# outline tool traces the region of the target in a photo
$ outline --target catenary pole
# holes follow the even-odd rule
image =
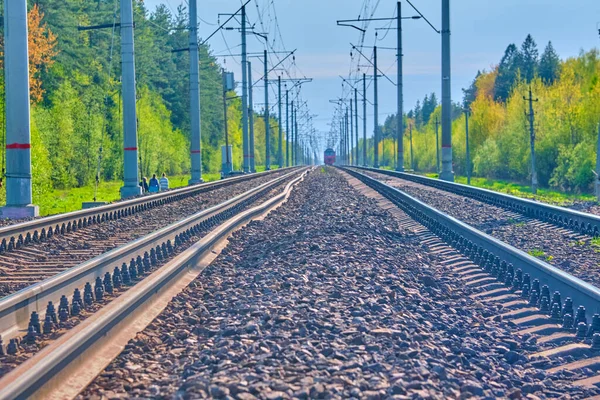
[[[438,117],[436,116],[435,126],[436,142],[436,171],[439,175],[440,171],[440,164],[439,143],[439,130],[440,122]]]
[[[600,123],[598,123],[598,132],[597,147],[596,168],[596,176],[595,185],[596,195],[598,199],[599,202],[600,200]]]
[[[265,102],[265,110],[264,114],[265,130],[265,142],[266,146],[265,153],[265,170],[270,170],[270,152],[271,148],[270,143],[269,103],[268,82],[268,75],[267,54],[267,50],[264,50],[264,80]]]
[[[535,152],[535,126],[533,106],[533,102],[537,102],[537,99],[533,99],[532,95],[531,86],[529,89],[529,97],[524,99],[528,101],[529,105],[529,111],[528,118],[529,116],[530,134],[530,140],[531,162],[531,185],[532,193],[536,195],[538,184],[536,167]]]
[[[224,123],[225,145],[225,167],[223,173],[226,174],[230,174],[232,171],[232,166],[230,158],[229,149],[228,124],[227,104],[227,100],[226,93],[227,95],[226,85],[226,78],[225,71],[226,70],[222,69],[223,83],[223,96],[224,118]]]
[[[189,20],[190,25],[189,34],[190,75],[190,86],[189,90],[190,96],[190,117],[191,139],[191,178],[188,184],[196,184],[202,182],[201,139],[200,105],[199,84],[199,65],[198,47],[197,0],[189,0]]]
[[[290,150],[291,166],[295,166],[295,161],[294,157],[295,153],[294,144],[294,119],[295,111],[294,102],[292,99],[290,107],[291,113],[290,128],[291,132],[290,143]]]
[[[353,147],[354,129],[353,124],[354,112],[352,99],[350,97],[350,118],[349,122],[350,130],[349,142],[350,154],[350,163],[351,165],[356,163],[356,161],[352,149],[353,151]]]
[[[253,97],[253,85],[249,83],[247,92],[248,94],[248,104],[249,104],[247,112],[248,122],[249,127],[248,130],[248,151],[247,156],[249,167],[249,172],[256,172],[255,159],[254,134],[254,120]],[[248,72],[247,76],[250,83],[252,82],[252,65],[250,61],[247,62]]]
[[[340,142],[339,157],[341,165],[345,164],[344,157],[344,133],[343,122],[343,118],[340,118]]]
[[[345,117],[344,121],[345,125],[345,138],[346,152],[345,150],[346,156],[346,164],[348,165],[352,164],[351,163],[350,144],[349,139],[350,134],[349,127],[348,119],[349,115],[348,107],[346,107]]]
[[[289,92],[290,91],[286,90],[286,167],[290,167],[289,152],[290,137],[289,132]]]
[[[298,120],[297,122],[298,107],[296,107],[296,109],[294,113],[294,122],[295,126],[294,133],[295,131],[294,142],[294,165],[298,165]]]
[[[410,124],[409,127],[410,137],[409,135],[410,143],[410,147],[411,165],[411,170],[414,172],[415,169],[414,164],[413,142],[412,137],[412,124]]]
[[[281,81],[281,77],[279,74],[278,79],[278,162],[279,168],[283,168],[283,147],[282,139],[283,141],[282,126],[282,102]]]
[[[246,33],[246,11],[245,6],[242,6],[241,15],[241,31],[242,39],[241,37],[242,79],[242,119],[243,163],[243,172],[250,172],[250,151],[248,123],[248,104],[247,93],[248,89],[247,68],[247,56]]]
[[[121,197],[125,198],[141,194],[141,188],[138,183],[138,158],[137,135],[136,98],[135,66],[134,57],[134,45],[133,12],[132,0],[121,0],[121,41],[122,75],[123,115],[124,155],[124,185],[121,189]]]
[[[398,104],[397,117],[397,156],[396,171],[403,171],[404,160],[403,139],[404,130],[403,121],[403,61],[402,30],[402,23],[401,2],[398,0],[397,5],[398,10],[397,15],[397,61],[398,65],[397,72],[397,100]]]
[[[355,165],[360,165],[359,162],[359,136],[358,115],[358,90],[356,87],[354,90],[355,112],[355,145],[356,143],[355,152]]]
[[[296,150],[294,147],[295,123],[295,114],[296,116],[294,102],[292,99],[291,106],[291,119],[290,124],[291,122],[290,130],[291,128],[291,137],[290,146],[291,152],[290,156],[291,160],[291,166],[295,166],[295,156]]]
[[[442,170],[440,174],[440,179],[448,181],[454,181],[452,148],[451,119],[451,69],[450,46],[450,0],[442,0]]]
[[[469,135],[469,110],[465,108],[465,114],[466,142],[466,164],[467,184],[469,184],[470,186],[471,180],[471,166],[470,156]]]
[[[367,138],[366,134],[367,130],[367,115],[366,111],[367,111],[366,99],[367,94],[366,89],[366,75],[367,74],[363,73],[363,166],[367,167]]]
[[[600,200],[600,123],[598,123],[598,137],[597,148],[596,169],[596,176],[595,185],[596,195],[598,199],[599,202]],[[600,29],[598,29],[598,33],[600,37]]]
[[[378,152],[379,138],[378,115],[378,82],[377,53],[377,46],[374,46],[374,161],[373,168],[379,168],[379,156]]]
[[[38,216],[40,209],[32,204],[32,177],[30,140],[31,136],[30,125],[30,96],[29,77],[27,0],[4,0],[5,84],[6,102],[5,106],[6,118],[6,206],[2,208],[2,218],[20,218]],[[137,182],[137,165],[134,185],[139,189]]]

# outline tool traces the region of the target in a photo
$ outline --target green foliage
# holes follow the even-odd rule
[[[569,194],[549,189],[538,189],[537,194],[533,195],[530,186],[507,181],[506,180],[492,179],[477,177],[471,177],[471,185],[512,195],[513,196],[532,199],[534,198],[540,201],[551,204],[562,206],[567,206],[572,204],[576,201],[594,201],[595,197],[590,194]],[[468,179],[464,176],[456,176],[454,180],[458,183],[466,184]],[[437,177],[437,174],[428,174],[432,177]]]
[[[94,185],[88,185],[80,188],[60,189],[51,189],[43,196],[34,199],[35,203],[39,205],[41,215],[49,215],[79,210],[83,202],[90,201],[94,196]],[[120,196],[119,190],[122,185],[122,181],[110,181],[104,183],[98,187],[97,198],[103,201],[110,202],[118,200]],[[169,179],[170,188],[172,189],[188,185],[189,175],[180,175],[178,176],[170,176]],[[220,174],[204,174],[203,179],[207,182],[220,179]]]
[[[520,67],[523,78],[528,82],[534,79],[537,73],[538,67],[538,54],[537,46],[535,42],[529,33],[526,38],[521,47]]]
[[[490,72],[479,72],[470,87],[464,91],[464,102],[470,108],[469,135],[472,174],[486,180],[502,182],[530,182],[531,176],[529,121],[525,113],[529,105],[522,98],[528,95],[529,87],[538,102],[534,103],[536,168],[540,185],[555,191],[540,189],[536,198],[547,197],[548,202],[569,202],[572,196],[559,195],[557,190],[574,194],[592,192],[593,186],[600,113],[600,56],[598,50],[582,51],[579,56],[561,62],[549,42],[539,62],[533,38],[528,37],[520,50],[512,44],[508,47],[498,67]],[[441,111],[439,106],[431,115],[428,122],[419,126],[417,117],[422,114],[423,108],[419,102],[417,107],[407,113],[407,122],[413,124],[413,147],[416,170],[420,172],[436,172],[435,121]],[[466,175],[466,135],[465,116],[455,114],[452,125],[453,169],[459,175]],[[410,167],[410,146],[408,125],[404,133],[405,169]],[[533,197],[526,185],[520,185],[517,195]],[[535,73],[528,83],[529,73],[522,73],[524,65],[529,65]],[[579,199],[593,200],[593,196],[578,196]]]
[[[558,55],[555,51],[553,47],[551,42],[548,43],[540,59],[539,71],[539,75],[543,82],[547,84],[553,84],[558,76],[560,67],[560,59]]]
[[[76,26],[112,23],[116,10],[114,1],[36,0],[36,4],[44,15],[42,22],[57,36],[56,53],[48,68],[42,68],[39,75],[43,98],[32,106],[32,153],[34,201],[41,206],[44,214],[80,208],[81,201],[91,199],[97,173],[100,180],[98,199],[111,200],[116,198],[122,180],[123,150],[120,45],[119,27],[113,33],[111,28],[78,32]],[[181,4],[174,13],[163,4],[150,13],[142,0],[134,0],[136,55],[138,142],[140,161],[140,175],[149,176],[166,172],[168,176],[182,176],[180,184],[187,184],[190,165],[189,53],[185,51],[171,52],[188,47],[188,10]],[[221,69],[208,46],[199,47],[199,61],[203,174],[205,180],[218,178],[221,167],[221,147],[224,143],[224,120]],[[236,98],[228,101],[228,118],[229,140],[233,147],[234,169],[242,169],[241,100]],[[255,120],[257,164],[263,163],[265,148],[264,119],[258,116]],[[278,146],[278,121],[271,116],[272,164],[276,163]],[[0,115],[4,124],[4,105],[0,104]],[[0,91],[4,89],[2,78],[4,74],[0,72]],[[6,195],[0,190],[0,201]]]
[[[504,102],[509,97],[511,90],[518,78],[519,71],[518,71],[520,59],[520,54],[517,48],[514,44],[510,44],[505,51],[505,53],[498,67],[498,74],[495,82],[494,91],[494,98],[499,101]]]
[[[533,249],[529,251],[528,250],[528,254],[534,257],[536,257],[540,258],[545,256],[545,252],[543,250],[537,249]]]

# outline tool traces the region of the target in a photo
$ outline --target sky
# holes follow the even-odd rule
[[[561,58],[577,56],[581,51],[600,47],[600,0],[451,0],[452,100],[462,101],[462,88],[468,87],[479,70],[489,70],[499,62],[508,44],[515,43],[519,47],[528,34],[532,34],[541,54],[549,40]],[[342,97],[342,77],[356,72],[358,55],[350,56],[351,43],[358,44],[360,32],[352,28],[336,26],[336,20],[358,18],[366,3],[374,18],[392,17],[396,15],[396,0],[251,0],[247,7],[248,18],[258,32],[266,31],[273,48],[278,51],[297,49],[293,66],[290,58],[284,64],[292,77],[313,77],[313,82],[302,85],[301,97],[307,103],[314,127],[323,140],[327,137],[336,107],[330,100]],[[441,99],[441,38],[424,20],[403,20],[403,56],[404,112],[414,107],[417,101],[433,91]],[[379,68],[396,83],[396,31],[375,30],[387,26],[387,22],[371,22],[365,36],[363,53],[370,58],[373,44],[377,43]],[[225,17],[218,18],[218,13],[233,13],[241,6],[241,0],[198,0],[199,24],[199,37],[208,37]],[[230,52],[235,55],[240,53],[241,35],[236,31],[224,31],[212,37],[208,43],[226,69],[234,72],[236,81],[241,80],[239,57],[224,57]],[[396,87],[382,77],[379,82],[379,120],[382,124],[386,116],[397,111]],[[411,0],[412,4],[437,28],[441,29],[441,0]],[[161,3],[175,11],[181,0],[144,0],[150,11]],[[248,36],[248,52],[263,52],[265,42],[254,36]],[[262,60],[251,58],[254,80],[262,75]],[[402,1],[402,15],[408,17],[416,14],[407,2]],[[253,94],[262,103],[265,96],[260,83]],[[372,127],[373,111],[370,106],[367,115],[368,126]],[[370,83],[366,94],[372,102],[373,88]],[[276,70],[269,74],[271,80],[284,72]],[[368,62],[363,60],[359,64],[363,73]],[[279,61],[271,55],[270,66]],[[275,15],[281,34],[276,30]],[[270,102],[276,100],[272,90]]]

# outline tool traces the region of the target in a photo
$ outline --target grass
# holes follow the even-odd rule
[[[534,257],[543,257],[545,256],[545,252],[543,250],[537,249],[533,249],[529,251],[528,250],[528,254]]]
[[[507,221],[508,223],[517,226],[515,227],[520,227],[525,225],[525,222],[523,221],[518,221],[513,218],[509,218]]]
[[[94,195],[94,185],[84,187],[67,189],[57,189],[40,199],[35,199],[36,203],[40,208],[40,213],[42,216],[80,210],[83,202],[93,201]],[[98,188],[97,197],[98,201],[112,202],[120,199],[120,189],[123,184],[122,181],[111,181],[107,182],[101,182]],[[170,189],[186,186],[189,179],[189,175],[179,175],[170,177],[169,178]],[[205,173],[201,176],[207,182],[220,179],[220,173]]]
[[[257,172],[264,172],[266,170],[264,165],[257,165],[256,167],[255,165],[256,171]],[[279,166],[277,165],[271,165],[271,170],[279,169]]]
[[[590,242],[590,244],[595,253],[599,253],[600,251],[600,237],[594,237]]]
[[[473,186],[487,189],[508,194],[519,197],[538,200],[547,203],[562,206],[570,205],[577,201],[596,201],[596,197],[591,194],[575,194],[562,192],[549,189],[538,188],[536,196],[533,194],[530,186],[504,180],[496,180],[485,178],[471,177],[471,185]],[[455,182],[463,184],[467,184],[467,178],[463,176],[455,176]],[[433,178],[438,178],[438,174],[428,173],[424,175]]]
[[[550,262],[552,261],[554,257],[550,255],[548,256],[546,256],[544,251],[539,249],[533,249],[529,251],[528,250],[528,254],[534,257],[541,258],[539,259],[544,259],[545,261]]]
[[[34,201],[40,208],[40,214],[44,216],[80,210],[83,202],[89,202],[93,201],[94,195],[94,185],[90,185],[84,187],[65,189],[56,189],[41,198],[35,198]],[[112,202],[120,199],[120,189],[123,185],[123,181],[109,181],[105,182],[101,182],[98,188],[97,197],[97,201]],[[171,189],[187,186],[190,175],[176,175],[169,177],[169,183]],[[220,173],[203,173],[202,176],[205,182],[215,181],[221,179]],[[261,172],[265,170],[265,166],[257,166],[257,172]],[[275,165],[271,169],[278,169]],[[2,193],[2,198],[4,198],[4,193]]]

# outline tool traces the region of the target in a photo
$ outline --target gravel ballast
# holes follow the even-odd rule
[[[524,353],[539,350],[532,337],[516,338],[511,324],[488,319],[500,310],[495,304],[469,299],[472,290],[461,284],[442,262],[442,255],[432,252],[414,231],[401,223],[399,219],[350,186],[343,175],[329,168],[312,172],[293,192],[288,202],[262,221],[252,223],[234,235],[225,250],[188,288],[175,297],[160,316],[128,343],[127,347],[82,394],[79,398],[228,398],[243,399],[330,398],[402,399],[425,398],[529,398],[581,397],[599,392],[594,389],[574,388],[530,365]]]
[[[600,247],[592,241],[592,237],[564,229],[548,223],[533,219],[511,211],[476,200],[417,183],[377,173],[369,172],[365,174],[399,189],[423,202],[484,232],[590,283],[600,287]]]

